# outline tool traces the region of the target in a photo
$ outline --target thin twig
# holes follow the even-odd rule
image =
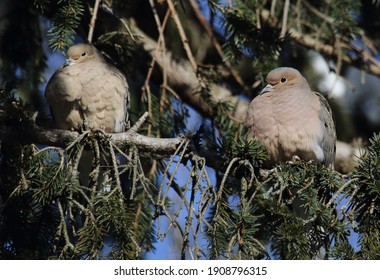
[[[229,176],[233,165],[240,159],[238,158],[233,158],[227,167],[224,175],[221,182],[216,198],[214,204],[214,206],[218,203],[222,196],[224,186],[228,176]]]
[[[190,229],[192,224],[193,218],[193,210],[194,206],[195,194],[197,189],[198,183],[196,172],[191,172],[193,173],[192,178],[192,184],[191,191],[189,208],[186,220],[185,227],[184,235],[182,244],[182,248],[181,259],[184,260],[186,256],[185,253],[189,240]],[[197,167],[193,166],[193,170]]]
[[[91,138],[91,143],[93,150],[94,157],[95,167],[93,167],[91,173],[89,174],[90,180],[88,187],[92,186],[91,197],[92,200],[95,197],[97,189],[102,186],[98,186],[100,176],[100,157],[101,155],[100,150],[100,146],[97,140],[93,138]]]
[[[332,24],[335,22],[335,19],[321,12],[315,7],[307,1],[303,0],[301,0],[303,5],[310,11],[331,25]]]
[[[180,153],[181,149],[182,151],[180,155],[179,155],[181,160],[183,158],[189,144],[189,142],[188,140],[184,140],[173,155],[167,165],[165,169],[164,174],[168,174],[167,173],[170,167],[173,162],[175,156]],[[165,176],[163,176],[161,182],[159,186],[158,200],[162,199],[161,198],[163,186],[164,184]],[[173,172],[173,174],[175,174],[180,165],[180,161],[178,161]],[[172,181],[174,180],[174,176],[170,177],[172,178],[169,178],[168,186],[170,186]],[[163,202],[158,202],[158,205],[163,206],[164,202],[164,197],[162,201]]]
[[[153,13],[159,33],[159,38],[156,51],[159,51],[163,60],[166,53],[166,45],[164,37],[164,26],[166,26],[166,22],[162,24],[157,12],[155,5],[153,0],[149,0]],[[162,72],[163,82],[161,87],[162,91],[160,98],[160,114],[162,115],[163,112],[165,107],[166,101],[166,95],[167,77],[166,64],[164,64],[162,68]],[[157,137],[160,137],[160,129],[158,129],[157,133]],[[168,10],[166,14],[167,14],[167,18],[163,20],[166,21],[168,17],[170,10]]]
[[[326,208],[329,208],[334,201],[344,190],[346,188],[352,183],[358,180],[359,179],[355,178],[353,179],[352,179],[348,181],[340,187],[330,199],[328,203],[326,204]]]
[[[271,5],[270,12],[270,16],[273,17],[275,16],[276,2],[277,2],[276,0],[272,0]]]
[[[167,10],[162,25],[160,22],[157,12],[153,3],[152,9],[156,20],[156,24],[159,31],[159,35],[156,46],[155,51],[156,55],[160,51],[163,60],[166,54],[165,49],[166,49],[164,41],[164,30],[166,26],[171,13],[171,11]],[[153,55],[151,61],[145,80],[144,84],[142,88],[142,99],[147,93],[148,110],[150,118],[153,119],[152,106],[152,101],[150,88],[149,84],[153,71],[154,67],[156,63],[156,59]],[[166,64],[162,64],[162,70],[164,77],[164,82],[167,86]],[[150,137],[152,128],[151,122],[148,126],[148,135]],[[163,45],[163,48],[160,46]]]
[[[289,28],[288,32],[291,34],[291,39],[297,43],[303,46],[314,50],[322,54],[330,56],[337,57],[337,46],[328,45],[294,28]],[[372,58],[375,62],[376,60],[370,55],[367,59],[373,63],[369,64],[366,64],[361,67],[363,69],[368,73],[373,75],[380,76],[380,66],[372,62]],[[263,21],[269,24],[274,27],[278,27],[278,23],[272,20],[270,13],[270,11],[263,9],[261,12],[261,17]],[[346,64],[356,66],[358,65],[358,58],[348,55],[344,55],[341,60]],[[360,59],[363,59],[363,53],[355,50],[355,49],[351,44],[344,44],[344,46],[338,46],[340,47],[344,47],[350,50],[354,50],[356,52]]]
[[[118,165],[115,152],[113,148],[112,142],[110,141],[108,141],[110,154],[111,154],[111,158],[113,167],[114,175],[116,181],[116,185],[120,190],[122,193],[122,190],[118,167]]]
[[[84,151],[84,149],[85,145],[80,145],[76,154],[75,158],[71,161],[69,161],[69,166],[72,165],[72,169],[75,177],[79,177],[78,167],[79,167],[80,160]]]
[[[172,16],[176,25],[184,47],[186,53],[190,63],[195,73],[197,70],[197,64],[191,50],[188,40],[181,22],[175,8],[173,2],[170,0],[166,1],[172,14]]]
[[[296,7],[296,12],[295,10],[296,18],[296,23],[297,29],[300,33],[302,31],[301,24],[301,13],[302,15],[301,8],[301,1],[303,0],[297,0]]]
[[[139,120],[135,122],[135,123],[129,130],[132,132],[137,132],[144,123],[149,115],[148,111],[147,113],[146,111],[139,119]]]
[[[131,167],[127,169],[132,169],[132,185],[130,192],[130,196],[129,199],[132,200],[133,200],[137,189],[137,184],[139,180],[139,176],[138,176],[140,169],[139,171],[138,156],[138,150],[133,145],[130,150],[130,157],[129,161],[131,162],[132,166],[132,168]],[[146,190],[147,192],[149,191],[147,190]]]
[[[174,96],[177,100],[181,100],[181,98],[170,86],[166,84],[167,85],[162,85],[165,86],[166,90]]]
[[[60,215],[60,226],[61,230],[63,233],[64,238],[66,246],[67,246],[71,249],[75,247],[74,246],[70,241],[70,237],[69,236],[67,227],[65,217],[65,213],[64,213],[62,205],[60,201],[57,201],[57,204]]]
[[[232,76],[235,80],[240,86],[244,87],[244,82],[237,71],[231,67],[231,66],[225,58],[222,47],[218,41],[215,35],[213,30],[210,26],[208,22],[199,9],[199,7],[195,0],[190,0],[189,3],[198,21],[202,26],[211,40],[214,47],[218,54],[222,60],[222,61]],[[260,25],[259,13],[258,16],[258,24]],[[258,28],[260,28],[259,25]]]
[[[91,131],[86,131],[82,133],[77,137],[76,136],[75,140],[70,143],[70,145],[68,145],[65,149],[66,152],[70,150],[73,146],[81,142],[85,137],[91,133]]]
[[[136,37],[135,36],[132,32],[127,22],[128,21],[123,18],[119,18],[119,19],[123,25],[126,29],[129,35],[133,41],[136,41]],[[103,5],[102,7],[107,11],[113,15],[115,15],[113,10],[112,8],[112,4],[108,2],[110,1],[103,0]]]
[[[281,30],[280,37],[284,37],[286,33],[287,28],[287,24],[288,16],[289,12],[290,0],[286,0],[284,6],[283,14],[282,25]]]
[[[88,41],[89,42],[91,43],[93,38],[93,35],[95,27],[96,20],[99,7],[100,1],[101,0],[96,0],[94,7],[93,13],[89,26]]]
[[[359,187],[354,186],[354,189],[352,193],[349,198],[346,202],[341,208],[338,214],[337,214],[333,224],[335,224],[338,220],[340,216],[340,215],[344,214],[346,216],[348,215],[345,213],[346,209],[351,202],[352,200],[355,196],[359,189]],[[354,213],[354,209],[352,209],[352,213]],[[337,203],[338,205],[341,203]]]

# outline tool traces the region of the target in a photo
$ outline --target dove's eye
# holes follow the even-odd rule
[[[87,54],[88,53],[84,52],[80,55],[82,56],[86,56]]]
[[[282,82],[280,83],[284,83],[288,80],[284,77],[282,77],[280,81]]]

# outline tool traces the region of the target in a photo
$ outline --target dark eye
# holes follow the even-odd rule
[[[282,77],[280,81],[282,82],[280,83],[284,83],[288,80],[284,77]]]
[[[87,54],[88,53],[84,52],[80,55],[82,56],[86,56]]]

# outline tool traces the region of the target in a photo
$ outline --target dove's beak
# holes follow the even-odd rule
[[[64,67],[71,65],[73,65],[75,62],[76,61],[72,58],[67,58],[66,61],[63,66]]]
[[[260,95],[272,90],[273,86],[269,84],[267,84],[262,90],[260,93]]]

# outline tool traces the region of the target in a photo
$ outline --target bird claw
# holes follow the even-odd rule
[[[292,160],[287,161],[287,163],[291,164],[295,164],[296,161],[301,161],[301,160],[297,155],[293,155],[295,156],[292,156]]]

